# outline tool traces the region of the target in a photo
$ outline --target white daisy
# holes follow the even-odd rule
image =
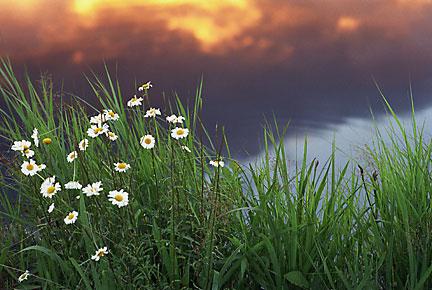
[[[171,130],[171,137],[172,137],[178,140],[184,138],[188,136],[189,130],[187,128],[183,128],[177,127]]]
[[[105,116],[106,115],[98,114],[98,115],[92,116],[90,119],[90,123],[93,124],[99,125],[106,121]]]
[[[111,110],[104,110],[104,115],[106,120],[108,121],[110,120],[115,121],[119,119],[119,115],[113,111]]]
[[[209,164],[215,167],[224,167],[224,161],[220,160],[213,160],[209,162]]]
[[[25,280],[27,280],[29,275],[30,275],[30,273],[27,269],[25,272],[18,277],[18,282],[21,283]]]
[[[34,151],[30,149],[25,149],[27,150],[23,151],[23,156],[27,156],[25,157],[30,158],[34,156]]]
[[[82,186],[79,182],[75,181],[70,181],[64,185],[65,187],[65,189],[81,189],[82,187]]]
[[[52,213],[55,207],[55,204],[53,203],[49,206],[48,211],[48,213]]]
[[[134,97],[127,102],[127,106],[132,107],[142,105],[143,98],[141,97],[137,97],[135,94]]]
[[[178,116],[177,119],[177,123],[179,123],[183,124],[183,123],[185,119],[183,116]]]
[[[121,172],[125,172],[126,171],[130,168],[130,164],[129,164],[122,162],[117,162],[119,163],[114,163],[115,167],[115,171]]]
[[[52,198],[57,192],[61,191],[61,185],[57,182],[55,182],[55,176],[51,177],[49,177],[45,179],[40,188],[40,193],[42,193],[43,197]]]
[[[106,134],[108,138],[112,141],[114,141],[118,139],[118,135],[114,134],[116,133],[111,132],[107,132]]]
[[[139,91],[149,90],[153,85],[152,86],[151,81],[148,81],[148,82],[142,85],[138,88],[138,92]]]
[[[65,224],[71,224],[75,223],[78,217],[78,213],[77,211],[73,211],[69,213],[64,219]]]
[[[171,116],[167,116],[166,119],[169,123],[175,124],[178,123],[182,124],[185,119],[183,116],[179,116],[177,117],[176,115],[172,114]]]
[[[28,176],[28,175],[32,176],[36,174],[38,172],[46,168],[45,164],[37,165],[35,161],[32,159],[28,160],[30,161],[24,161],[21,167],[21,171],[26,175]]]
[[[141,136],[140,142],[141,146],[146,149],[152,149],[155,145],[155,138],[151,135],[146,135],[142,137]]]
[[[29,149],[31,145],[31,142],[26,140],[21,140],[23,141],[14,141],[13,145],[11,147],[12,150],[15,151],[24,151],[25,149]]]
[[[89,142],[88,139],[84,139],[80,141],[78,146],[81,151],[86,151],[86,150],[88,147]]]
[[[89,197],[94,195],[96,196],[100,195],[100,192],[104,189],[101,187],[103,182],[99,181],[88,185],[82,189],[83,190],[81,191]]]
[[[156,115],[161,115],[160,109],[156,108],[150,108],[150,109],[146,111],[146,113],[144,117],[156,117]]]
[[[94,138],[98,137],[98,136],[107,132],[108,132],[109,126],[106,124],[100,125],[102,124],[97,124],[99,125],[92,125],[87,131],[88,136]]]
[[[190,153],[191,153],[191,149],[190,151],[189,147],[185,146],[181,146],[182,149]]]
[[[107,247],[106,246],[97,250],[96,251],[95,255],[91,256],[91,259],[95,261],[99,261],[101,257],[102,257],[108,254],[108,252],[109,252]]]
[[[67,157],[67,161],[70,163],[74,161],[77,157],[78,159],[78,153],[76,151],[72,151],[74,152],[69,153]]]
[[[117,205],[119,208],[128,205],[128,193],[126,192],[122,189],[118,190],[120,191],[114,190],[115,191],[110,191],[108,197],[109,197],[109,201],[111,201],[113,205]]]
[[[32,142],[25,140],[21,140],[23,141],[14,141],[14,143],[11,148],[12,150],[17,151],[21,151],[22,155],[28,157],[26,158],[30,158],[34,156],[34,151],[30,149],[31,143]]]
[[[40,146],[39,145],[38,133],[38,129],[36,128],[34,128],[31,137],[33,140],[36,147]]]

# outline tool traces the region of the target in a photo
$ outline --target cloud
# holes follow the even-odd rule
[[[344,118],[368,115],[368,106],[381,107],[379,96],[372,79],[378,82],[392,103],[400,109],[407,105],[406,89],[411,78],[414,83],[416,103],[428,104],[432,70],[431,46],[432,6],[426,1],[338,1],[232,0],[210,1],[186,0],[143,1],[131,0],[109,0],[63,1],[47,0],[18,2],[0,0],[0,55],[9,55],[15,64],[26,64],[34,74],[48,70],[58,78],[65,79],[65,87],[91,98],[91,91],[83,88],[82,73],[90,67],[99,72],[104,60],[116,68],[126,95],[134,93],[134,82],[152,80],[155,84],[154,99],[161,102],[162,88],[170,95],[175,89],[183,97],[193,96],[195,83],[204,73],[207,108],[204,115],[209,124],[224,123],[235,142],[250,149],[251,145],[243,131],[253,130],[260,136],[259,130],[255,130],[263,120],[263,115],[270,116],[274,113],[282,123],[291,120],[294,127],[310,126],[321,127],[329,123],[343,122]]]

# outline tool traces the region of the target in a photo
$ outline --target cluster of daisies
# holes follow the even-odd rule
[[[27,140],[22,140],[13,142],[11,149],[20,153],[26,158],[21,166],[21,172],[27,176],[38,176],[43,180],[40,186],[40,192],[43,197],[52,200],[58,192],[62,191],[62,185],[56,180],[56,176],[52,176],[45,178],[39,173],[46,168],[46,164],[37,164],[33,158],[36,153],[32,149],[32,142]],[[88,138],[92,139],[99,138],[103,136],[111,141],[115,141],[119,138],[117,134],[110,129],[110,123],[119,120],[119,114],[109,109],[105,109],[100,114],[90,117],[90,128],[86,131]],[[67,162],[74,164],[74,175],[72,180],[64,184],[64,190],[77,190],[87,197],[98,196],[103,192],[102,181],[93,182],[84,186],[75,180],[75,161],[79,155],[78,151],[85,152],[89,146],[90,140],[84,137],[78,144],[77,148],[66,156]],[[168,123],[174,127],[170,131],[170,136],[177,140],[186,138],[189,134],[189,130],[183,126],[185,119],[183,116],[178,116],[173,114],[165,117]],[[109,201],[114,205],[120,208],[128,205],[129,201],[129,193],[122,189],[109,191],[107,196]],[[32,132],[31,138],[35,147],[39,147],[40,141],[44,146],[52,144],[52,139],[48,137],[41,139],[37,127]],[[140,138],[139,142],[142,147],[149,150],[153,149],[156,143],[155,137],[150,134],[146,134]],[[79,214],[76,210],[71,210],[65,217],[63,222],[67,225],[73,224],[77,221]],[[130,164],[120,161],[113,164],[114,166],[113,170],[121,173],[125,172],[131,168]],[[146,112],[144,118],[155,118],[162,115],[160,109],[151,107]],[[97,250],[91,259],[97,261],[109,252],[106,246]],[[135,96],[126,103],[130,108],[142,105],[143,98]],[[138,88],[138,91],[146,93],[152,86],[151,82],[147,82]],[[212,160],[209,164],[215,167],[224,167],[224,162],[221,160]],[[47,209],[48,213],[53,213],[56,204],[52,203]],[[181,149],[189,153],[192,151],[185,145],[181,145]],[[81,194],[75,197],[80,199]]]

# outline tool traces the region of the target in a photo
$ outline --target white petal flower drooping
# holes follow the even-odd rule
[[[99,261],[101,257],[102,257],[108,254],[109,252],[107,247],[105,245],[105,247],[97,249],[95,255],[91,256],[91,259],[95,261]]]
[[[127,106],[130,107],[138,106],[142,105],[143,98],[139,97],[138,98],[135,94],[134,97],[127,102]]]
[[[104,110],[103,113],[104,111],[105,120],[109,121],[112,120],[110,121],[115,121],[119,119],[119,115],[112,110]]]
[[[93,196],[98,196],[103,189],[102,187],[102,183],[103,182],[99,181],[88,185],[82,189],[82,191],[85,195],[89,197],[95,195]]]
[[[39,147],[38,129],[36,128],[34,128],[32,133],[31,137],[33,140],[36,147]]]
[[[114,133],[110,131],[111,132],[107,132],[106,134],[108,138],[112,141],[114,141],[118,139],[118,135],[117,135]]]
[[[27,280],[29,275],[30,275],[30,273],[27,269],[25,272],[18,277],[18,282],[21,283],[25,280]]]
[[[80,141],[78,146],[81,151],[86,151],[86,150],[88,147],[89,142],[88,139],[84,139]]]
[[[73,151],[67,155],[67,160],[69,163],[73,162],[77,157],[78,159],[78,153],[75,151]]]
[[[69,213],[64,219],[65,224],[71,224],[75,223],[78,217],[78,213],[77,211],[73,211]]]
[[[145,83],[138,88],[138,91],[145,91],[150,89],[153,85],[152,86],[151,81],[147,81],[149,82]]]
[[[53,202],[49,207],[47,211],[49,212],[47,213],[52,213],[53,209],[54,211],[55,205]]]
[[[208,163],[214,167],[224,167],[225,163],[224,165],[224,161],[220,160],[213,160]]]
[[[153,117],[153,118],[157,116],[157,115],[161,115],[160,109],[156,108],[150,108],[150,109],[146,111],[146,113],[144,117]]]
[[[78,190],[82,188],[82,186],[79,182],[75,181],[70,181],[64,185],[65,187],[65,189],[78,189]]]
[[[166,119],[169,123],[175,124],[178,123],[183,124],[183,121],[186,119],[182,116],[177,116],[174,114],[170,115],[172,116],[167,116]]]
[[[21,140],[23,141],[14,141],[14,143],[11,148],[14,151],[19,151],[23,154],[21,155],[28,157],[26,158],[30,158],[34,156],[34,151],[30,149],[31,145],[31,142],[26,140]]]

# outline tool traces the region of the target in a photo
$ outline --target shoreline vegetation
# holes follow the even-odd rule
[[[66,102],[54,93],[52,81],[44,78],[35,83],[26,76],[21,82],[15,75],[9,60],[2,60],[0,71],[0,96],[6,107],[1,112],[0,136],[8,148],[1,170],[0,217],[0,289],[354,289],[432,289],[431,196],[431,142],[416,122],[413,104],[411,127],[406,129],[383,96],[392,119],[386,132],[376,131],[372,145],[365,148],[365,160],[348,162],[341,169],[335,166],[335,148],[328,160],[317,160],[307,163],[307,139],[304,143],[304,157],[293,166],[288,166],[283,140],[284,132],[275,125],[263,128],[265,154],[261,163],[244,165],[231,158],[227,141],[222,128],[213,139],[200,122],[202,82],[198,85],[193,106],[185,107],[177,97],[161,109],[152,107],[151,81],[137,88],[136,96],[125,96],[107,70],[103,79],[95,75],[87,79],[100,104],[95,108],[77,96]]]

